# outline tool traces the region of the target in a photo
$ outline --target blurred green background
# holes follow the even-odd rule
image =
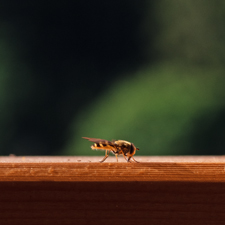
[[[2,0],[0,8],[0,155],[104,155],[90,149],[91,143],[81,138],[82,136],[106,139],[122,139],[132,142],[141,149],[137,155],[213,155],[224,154],[225,148],[225,2],[221,0],[214,1],[208,0],[159,0],[155,1],[139,0],[102,0],[52,1],[48,0],[32,1]]]

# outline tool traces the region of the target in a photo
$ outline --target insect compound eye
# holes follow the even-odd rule
[[[135,150],[135,147],[133,143],[131,145],[130,154],[133,154]]]

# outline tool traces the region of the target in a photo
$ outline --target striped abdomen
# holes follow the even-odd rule
[[[107,141],[99,141],[101,142],[96,142],[90,147],[93,149],[97,149],[108,150],[113,151],[115,149],[115,145],[111,142]]]

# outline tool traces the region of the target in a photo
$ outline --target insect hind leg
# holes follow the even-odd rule
[[[109,155],[108,156],[108,151],[106,149],[105,157],[100,161],[99,162],[101,163],[105,161],[108,157]]]

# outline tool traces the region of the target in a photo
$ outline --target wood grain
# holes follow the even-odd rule
[[[136,157],[141,163],[129,163],[125,162],[117,163],[112,161],[115,157],[110,159],[109,162],[99,163],[98,161],[102,157],[81,157],[80,159],[76,157],[0,157],[0,181],[178,181],[221,182],[225,182],[225,157],[167,157],[162,158],[159,162],[160,157],[154,160],[154,157]],[[176,159],[180,158],[180,162]]]
[[[98,163],[99,157],[0,157],[0,225],[25,224],[33,225],[90,224],[142,224],[163,225],[178,224],[187,225],[191,224],[206,225],[225,224],[225,157],[135,157],[143,163],[131,163],[115,162],[115,158],[110,158],[108,163]]]

